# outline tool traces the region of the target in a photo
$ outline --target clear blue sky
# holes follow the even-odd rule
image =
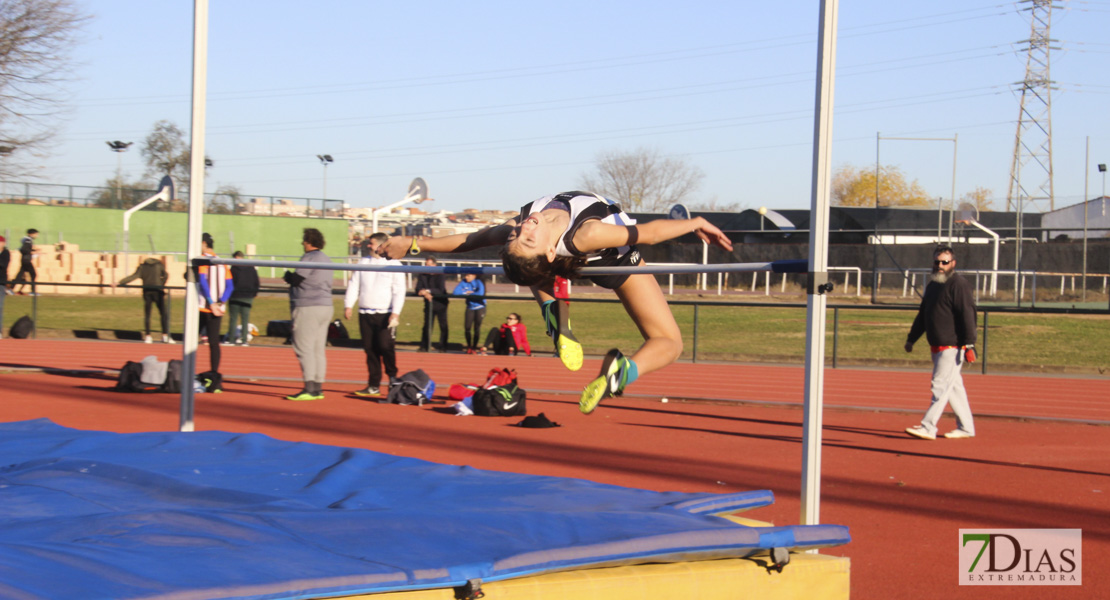
[[[425,178],[436,209],[511,209],[542,195],[576,188],[602,152],[646,147],[684,160],[707,173],[695,202],[737,203],[744,207],[809,208],[818,2],[628,2],[300,2],[269,0],[262,2],[212,2],[210,9],[207,154],[214,162],[205,188],[236,184],[245,195],[321,197],[325,170],[315,155],[332,154],[336,160],[327,170],[327,196],[358,206],[381,206],[401,199],[413,177]],[[877,137],[958,137],[957,197],[979,186],[993,190],[996,210],[1005,207],[1019,103],[1014,84],[1025,76],[1025,54],[1017,49],[1031,33],[1026,4],[944,0],[929,3],[864,0],[840,4],[833,165],[874,166]],[[122,158],[123,172],[134,180],[144,171],[138,147],[157,120],[168,119],[189,131],[194,3],[184,0],[79,2],[94,17],[79,48],[73,107],[54,153],[40,170],[48,182],[99,186],[113,176],[118,162],[105,140],[137,142]],[[1091,137],[1090,197],[1100,194],[1102,182],[1094,164],[1110,162],[1110,39],[1110,1],[1066,2],[1053,12],[1052,103],[1056,206],[1078,203],[1083,198],[1085,139]],[[896,165],[934,196],[950,196],[953,143],[882,141],[882,163]]]

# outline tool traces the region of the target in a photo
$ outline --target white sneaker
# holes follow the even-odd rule
[[[166,344],[174,344],[175,342],[171,336],[167,334],[163,334],[162,337],[162,342]]]
[[[936,437],[935,433],[931,433],[922,426],[918,425],[906,429],[905,432],[912,436],[928,440],[936,440]]]
[[[152,336],[148,334],[149,335],[145,335],[144,339],[144,343],[149,344],[153,343],[153,341]]]
[[[948,439],[965,439],[974,437],[974,435],[966,431],[960,429],[956,429],[948,432],[944,434],[944,437]]]

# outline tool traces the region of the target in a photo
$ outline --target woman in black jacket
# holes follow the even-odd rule
[[[229,329],[226,338],[225,344],[248,345],[253,336],[249,333],[250,323],[249,319],[254,297],[258,294],[260,286],[259,278],[255,267],[235,265],[230,268],[233,281],[233,290],[228,302]],[[233,258],[244,258],[244,254],[240,251],[235,251]]]

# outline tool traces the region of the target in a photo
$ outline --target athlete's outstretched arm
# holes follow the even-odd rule
[[[416,245],[413,244],[414,236],[393,236],[382,247],[381,254],[392,259],[404,258],[413,247],[418,247],[421,251],[451,253],[459,253],[485,247],[503,245],[516,224],[515,218],[502,224],[484,228],[475,232],[464,234],[456,234],[438,237],[424,237],[416,236]]]
[[[653,245],[693,232],[702,240],[728,250],[732,250],[732,243],[722,231],[701,217],[691,219],[660,219],[632,226],[627,226],[608,224],[595,220],[586,222],[575,235],[574,244],[582,253],[633,244]]]

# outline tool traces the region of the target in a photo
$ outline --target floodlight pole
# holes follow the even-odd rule
[[[1089,135],[1086,138],[1085,163],[1084,192],[1084,219],[1083,242],[1083,254],[1082,301],[1086,302],[1087,275],[1088,273],[1088,221],[1089,191],[1088,187],[1089,181]]]
[[[825,354],[826,310],[829,199],[831,195],[831,156],[838,0],[821,0],[815,103],[809,253],[807,287],[807,326],[801,498],[801,520],[804,525],[820,523],[821,460],[824,358]]]
[[[126,151],[133,142],[124,142],[117,140],[105,142],[116,155],[117,153],[117,180],[116,184],[117,198],[117,202],[121,207],[123,206],[121,193],[122,153]]]
[[[323,166],[323,191],[322,199],[326,202],[327,192],[326,194],[327,184],[327,166],[334,161],[333,157],[329,154],[317,155],[317,157]]]

